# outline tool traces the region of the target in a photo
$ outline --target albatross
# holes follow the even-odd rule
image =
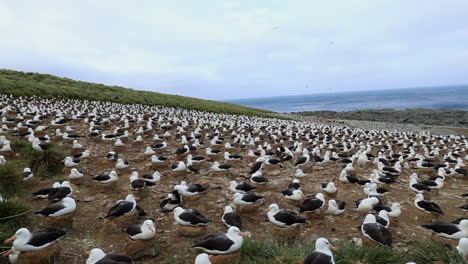
[[[386,228],[377,222],[375,216],[371,214],[368,214],[365,219],[361,227],[361,231],[364,237],[383,246],[390,247],[392,246],[392,235],[390,231]]]
[[[132,194],[128,194],[130,195],[127,195],[125,200],[121,200],[117,201],[115,205],[110,209],[106,217],[104,218],[115,217],[131,214],[135,209],[137,205],[137,203],[136,202],[140,199]]]
[[[243,243],[243,237],[249,237],[249,235],[240,231],[238,227],[233,226],[229,228],[227,233],[223,234],[214,234],[208,235],[197,241],[193,244],[192,248],[196,248],[201,249],[208,253],[213,254],[229,254],[236,251],[240,249]]]
[[[21,251],[35,251],[43,249],[55,243],[61,237],[65,236],[66,231],[54,228],[49,228],[35,231],[31,232],[26,228],[21,228],[10,238],[3,243],[7,244],[13,241],[13,246],[16,250]]]
[[[315,250],[309,255],[308,255],[304,261],[304,264],[335,264],[333,254],[331,250],[338,252],[340,251],[339,248],[332,246],[328,240],[324,238],[320,238],[316,240],[315,245]]]

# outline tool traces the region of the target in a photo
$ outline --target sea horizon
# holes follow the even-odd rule
[[[278,112],[282,112],[325,111],[337,111],[339,112],[346,111],[380,109],[393,109],[397,110],[406,109],[428,109],[439,110],[443,109],[452,110],[468,110],[468,84],[462,85],[454,85],[408,88],[402,88],[375,90],[367,90],[351,91],[328,93],[319,93],[295,95],[277,96],[246,98],[224,100],[222,101]]]

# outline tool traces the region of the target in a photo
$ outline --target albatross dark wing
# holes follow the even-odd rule
[[[239,228],[239,230],[242,226],[242,222],[241,218],[237,213],[233,212],[230,212],[223,215],[223,219],[227,225],[231,226],[235,226]]]
[[[124,214],[128,213],[132,210],[134,205],[132,202],[126,201],[120,201],[116,204],[110,209],[106,218],[111,217],[120,216]]]
[[[42,246],[46,244],[55,242],[58,239],[66,235],[66,231],[58,229],[52,228],[46,228],[48,229],[39,230],[32,232],[30,240],[26,243],[33,246],[38,247]]]
[[[96,263],[97,264],[130,264],[134,263],[133,259],[127,256],[112,254],[105,254],[107,255]]]
[[[99,175],[93,178],[93,180],[101,182],[102,181],[106,181],[110,179],[110,176],[107,174],[99,174]]]
[[[304,260],[304,264],[331,264],[332,262],[332,257],[323,253],[315,251],[305,258],[307,259]]]
[[[324,203],[323,201],[314,197],[310,197],[303,201],[302,205],[299,206],[301,212],[314,211],[322,207]]]
[[[126,230],[127,232],[130,236],[134,236],[140,233],[141,233],[141,224],[135,224],[133,225],[129,225]]]
[[[295,166],[305,163],[307,159],[306,157],[301,157],[295,164]]]
[[[211,221],[210,219],[200,213],[198,210],[194,209],[188,209],[179,215],[179,218],[194,225],[210,223]]]
[[[242,182],[238,184],[235,189],[237,190],[241,190],[245,192],[248,192],[253,190],[257,188],[255,187],[254,187],[245,182]]]
[[[55,200],[60,200],[64,198],[71,193],[71,189],[68,187],[59,187],[57,188],[53,188],[55,189],[51,191],[48,196],[48,199],[52,201]]]
[[[212,234],[214,235],[210,235],[206,236],[200,240],[195,242],[192,247],[195,248],[201,248],[209,250],[226,251],[235,243],[224,234]]]
[[[386,210],[384,211],[390,212],[392,211],[391,207],[379,204],[378,204],[374,206],[373,209],[378,212],[382,211],[380,210]]]
[[[433,212],[439,214],[444,215],[443,211],[442,210],[438,205],[431,201],[427,201],[423,200],[421,201],[419,201],[418,204],[419,206],[427,211]]]
[[[379,224],[375,223],[367,223],[362,226],[363,229],[366,234],[374,241],[384,246],[392,247],[392,235],[390,231],[384,227]]]
[[[250,174],[252,174],[259,170],[261,168],[262,164],[262,162],[255,162],[253,166],[251,167]]]
[[[34,196],[32,197],[37,196],[43,196],[47,195],[56,188],[44,188],[46,189],[41,189],[37,191],[32,194]]]
[[[278,221],[284,223],[289,226],[295,224],[299,223],[302,224],[306,224],[307,222],[308,221],[304,218],[291,211],[283,210],[282,210],[280,211],[274,215],[274,218]]]
[[[64,204],[60,202],[58,203],[56,203],[42,209],[41,211],[35,212],[35,214],[39,214],[42,215],[47,216],[51,214],[53,214],[65,208]]]
[[[422,225],[421,224],[422,227],[433,231],[437,233],[441,233],[445,234],[450,235],[454,234],[460,231],[460,230],[457,224],[452,223],[448,222],[433,222],[433,223]]]
[[[263,196],[259,196],[254,193],[250,192],[245,193],[242,197],[242,200],[246,202],[252,202],[252,203],[257,201],[258,200],[263,198]]]
[[[188,192],[197,193],[203,192],[208,188],[201,186],[203,185],[197,184],[190,184],[187,189]]]

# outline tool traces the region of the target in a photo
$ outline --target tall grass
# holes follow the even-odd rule
[[[307,256],[313,252],[315,245],[315,240],[297,241],[291,244],[285,243],[280,243],[276,241],[258,241],[246,239],[241,249],[242,257],[234,264],[297,264],[302,263]],[[352,243],[344,242],[332,242],[342,250],[338,253],[334,253],[334,257],[336,264],[396,264],[406,263],[405,254],[396,249],[380,247],[372,247],[366,246],[358,247]]]
[[[277,242],[279,241],[270,240],[262,242],[250,239],[245,239],[241,250],[242,254],[241,259],[234,263],[239,264],[265,264],[269,263],[274,264],[296,264],[301,261],[313,250],[314,246],[313,241],[302,242],[300,241],[292,244]]]
[[[16,161],[9,161],[8,163],[0,167],[0,193],[3,199],[0,203],[0,242],[10,237],[20,228],[29,221],[29,217],[27,215],[29,209],[27,205],[15,199],[15,197],[22,193],[23,187],[23,181],[20,172],[20,162]],[[5,249],[1,245],[0,248]]]
[[[335,260],[336,264],[396,264],[405,263],[407,260],[404,254],[397,249],[393,249],[385,247],[377,246],[366,246],[358,247],[352,243],[346,242],[341,242],[337,244],[341,251],[335,255]]]
[[[13,141],[11,145],[15,151],[21,149],[21,151],[18,151],[20,158],[16,160],[12,160],[0,167],[0,193],[3,197],[3,201],[0,201],[0,242],[12,236],[16,231],[18,229],[22,227],[29,222],[28,213],[30,209],[27,205],[16,198],[17,196],[21,195],[23,188],[23,182],[21,173],[24,165],[28,163],[29,160],[23,157],[29,157],[26,150],[26,145],[22,144],[15,144]],[[0,246],[1,249],[5,249],[5,246]]]
[[[333,252],[336,264],[403,264],[409,262],[415,262],[418,264],[467,264],[468,261],[463,259],[454,246],[448,245],[432,240],[414,242],[407,245],[406,250],[376,246],[363,246],[359,247],[350,242],[340,241],[331,241],[331,243],[340,248],[340,252]],[[289,244],[280,243],[276,241],[258,241],[250,239],[246,239],[241,249],[241,259],[237,260],[234,264],[300,264],[314,250],[315,240],[296,241],[295,243]]]
[[[16,167],[16,164],[12,162],[9,162],[4,165],[0,167],[0,193],[3,198],[7,199],[13,197],[22,190],[22,180],[20,176]]]
[[[12,142],[11,141],[11,146],[12,150],[20,156],[28,159],[35,154],[36,151],[32,148],[32,144],[25,140],[17,140]]]
[[[12,236],[16,231],[18,229],[22,227],[28,223],[30,219],[28,215],[30,208],[24,203],[14,199],[7,199],[0,202],[0,242]]]
[[[36,177],[45,178],[52,178],[56,177],[60,173],[63,168],[62,162],[69,153],[69,149],[62,145],[52,142],[48,143],[49,146],[47,150],[43,151],[37,151],[33,149],[31,143],[23,140],[15,141],[11,144],[13,150],[17,153],[19,153],[26,166],[30,167]]]
[[[47,150],[43,151],[38,151],[31,157],[30,162],[31,169],[41,178],[52,178],[59,174],[64,167],[62,162],[68,154],[67,149],[63,146],[56,143],[50,142]]]
[[[411,253],[411,257],[419,264],[431,264],[435,263],[454,264],[464,264],[468,263],[468,261],[463,259],[454,246],[448,245],[432,240],[427,241],[419,242],[415,242],[412,247]]]

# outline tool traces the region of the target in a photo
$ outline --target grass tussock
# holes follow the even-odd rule
[[[464,264],[468,263],[468,261],[463,259],[463,258],[454,246],[443,244],[439,242],[432,240],[421,242],[416,242],[412,247],[411,253],[411,257],[419,264],[431,264],[435,263],[454,264]]]
[[[268,264],[266,263],[275,264],[296,264],[303,260],[309,253],[313,251],[314,245],[313,241],[307,242],[297,242],[293,244],[286,244],[271,240],[262,242],[250,239],[245,239],[241,250],[242,254],[241,259],[235,264]]]
[[[274,241],[264,241],[264,242],[249,239],[245,240],[241,250],[242,254],[241,259],[234,264],[296,264],[303,263],[304,259],[314,250],[315,244],[315,240],[307,241],[299,241],[292,244],[285,244]],[[336,264],[396,264],[406,263],[405,255],[401,252],[395,249],[379,247],[367,247],[369,246],[358,247],[352,243],[342,242],[332,242],[342,250],[338,253],[334,253],[334,257]]]
[[[16,231],[18,229],[22,227],[28,223],[30,219],[28,213],[30,212],[30,208],[25,204],[17,200],[13,199],[6,199],[0,202],[0,241],[3,241],[8,238],[12,236]]]
[[[68,153],[67,149],[64,146],[51,142],[48,149],[44,151],[36,151],[34,155],[30,157],[30,166],[32,170],[38,177],[45,178],[53,178],[62,171],[63,167],[62,161],[64,160]]]
[[[396,264],[405,263],[406,259],[404,254],[397,249],[390,248],[378,246],[373,247],[371,246],[366,246],[358,247],[355,245],[348,242],[341,242],[336,245],[340,248],[340,252],[335,255],[335,260],[336,264],[355,264],[359,263],[364,264]]]
[[[47,150],[43,151],[37,151],[33,149],[31,143],[24,140],[20,140],[18,141],[14,141],[11,145],[13,150],[20,155],[22,163],[26,167],[30,167],[36,177],[45,178],[52,178],[56,177],[62,171],[63,167],[62,162],[69,153],[69,151],[66,147],[53,142],[48,143],[49,146]]]
[[[0,93],[7,94],[11,94],[15,96],[37,96],[49,98],[90,100],[99,101],[105,101],[117,103],[130,104],[158,105],[193,110],[240,115],[268,117],[279,117],[273,112],[265,110],[243,106],[235,104],[194,98],[146,91],[140,91],[117,86],[109,86],[101,84],[77,81],[67,78],[62,78],[52,75],[0,69]]]
[[[11,146],[12,150],[16,153],[21,157],[29,158],[34,155],[36,151],[32,148],[32,144],[25,140],[19,140],[11,142]]]
[[[0,166],[0,193],[3,198],[7,199],[13,197],[19,193],[22,189],[22,180],[20,176],[16,167],[16,164],[12,162],[9,162],[4,165]]]

